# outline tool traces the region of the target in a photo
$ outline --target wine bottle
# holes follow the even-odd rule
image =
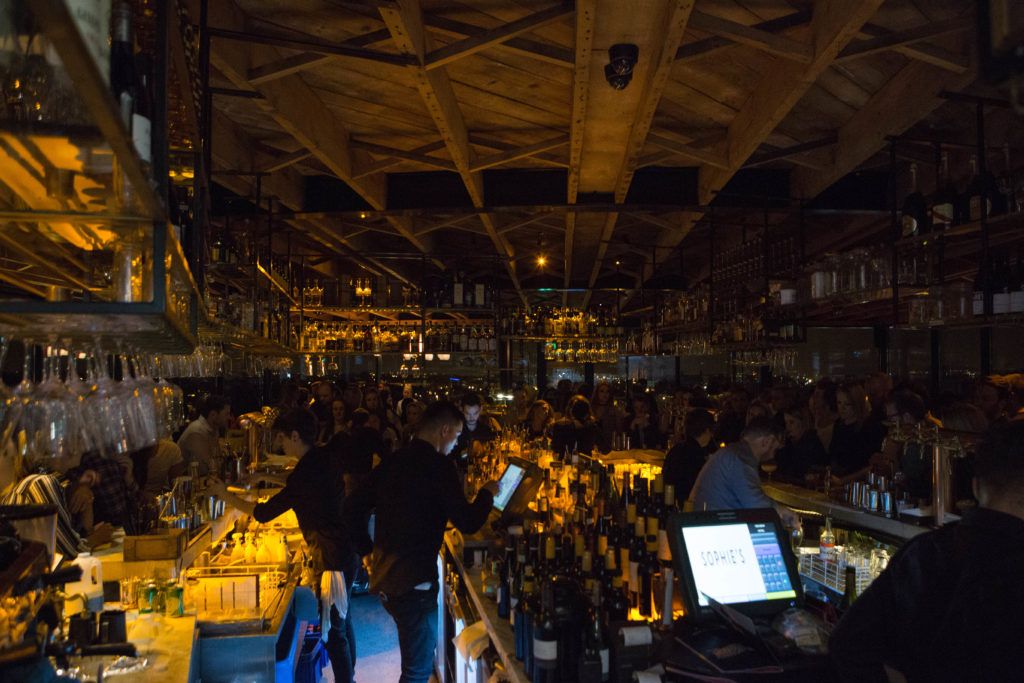
[[[855,602],[858,597],[857,579],[856,568],[851,565],[847,565],[845,571],[845,590],[840,604],[840,608],[843,612],[848,609]]]
[[[608,642],[602,627],[600,616],[598,610],[592,607],[588,613],[588,625],[584,653],[580,661],[578,677],[578,683],[602,683],[610,679],[609,651]]]
[[[906,197],[901,208],[901,232],[903,237],[909,237],[930,232],[930,227],[927,223],[927,212],[924,198],[918,188],[917,164],[910,164],[910,183],[911,191]]]
[[[532,565],[528,564],[524,567],[520,599],[514,613],[515,654],[516,658],[525,663],[530,664],[529,654],[531,649],[532,605],[534,599],[535,585]]]
[[[653,578],[657,571],[656,555],[657,551],[657,535],[647,535],[646,540],[646,551],[641,557],[638,567],[638,608],[640,616],[648,618],[652,616],[653,584]]]
[[[502,619],[509,619],[511,604],[510,599],[511,589],[510,584],[511,566],[513,562],[513,548],[506,545],[504,562],[499,565],[498,570],[498,584],[496,601],[498,617]]]
[[[822,560],[831,561],[836,561],[836,550],[835,546],[836,540],[832,527],[831,518],[826,516],[826,524],[819,537],[819,554]]]
[[[557,683],[558,679],[559,657],[559,646],[558,631],[555,620],[554,601],[554,588],[551,582],[546,582],[542,588],[541,609],[534,629],[533,640],[533,669],[532,682],[537,683]]]

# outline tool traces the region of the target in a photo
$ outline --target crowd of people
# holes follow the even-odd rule
[[[919,384],[896,384],[882,372],[861,381],[820,380],[801,388],[774,388],[755,394],[738,385],[711,397],[699,386],[656,394],[639,385],[627,394],[602,381],[593,387],[561,384],[538,395],[531,387],[518,387],[502,412],[477,393],[463,393],[455,403],[418,398],[412,387],[320,381],[308,386],[285,384],[278,404],[273,449],[298,460],[280,491],[265,502],[254,503],[236,496],[217,478],[223,430],[236,423],[228,398],[209,395],[196,406],[193,419],[178,437],[121,458],[87,454],[68,471],[26,476],[6,499],[11,503],[62,501],[58,540],[67,555],[108,540],[111,527],[140,530],[139,509],[186,471],[208,477],[209,490],[262,523],[293,509],[318,569],[323,628],[336,682],[352,681],[357,649],[347,606],[365,557],[371,586],[397,624],[404,681],[428,681],[437,629],[437,580],[435,559],[449,521],[467,534],[478,530],[487,519],[496,485],[488,482],[471,501],[465,498],[462,477],[478,447],[510,428],[527,439],[539,440],[556,453],[630,448],[667,449],[663,480],[695,509],[726,509],[773,506],[788,525],[800,524],[794,512],[772,502],[763,491],[759,469],[773,461],[780,478],[815,486],[829,477],[834,485],[860,478],[868,469],[898,466],[882,442],[894,421],[909,429],[930,424],[980,434],[1010,423],[1020,428],[1024,393],[999,380],[979,379],[967,394],[930,396]],[[1012,516],[1024,493],[994,481],[974,494]],[[1001,460],[987,468],[1012,482],[1018,475],[1002,450]],[[1019,534],[1022,521],[999,520]],[[900,590],[886,580],[884,591]]]

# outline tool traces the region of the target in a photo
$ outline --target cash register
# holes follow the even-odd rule
[[[505,469],[498,481],[498,490],[494,496],[493,507],[490,519],[493,528],[502,528],[521,520],[527,513],[529,503],[534,497],[543,480],[540,470],[535,463],[516,458],[509,458]]]
[[[674,640],[666,656],[667,668],[709,675],[745,675],[786,674],[787,678],[798,671],[812,676],[821,675],[826,664],[825,656],[809,656],[776,628],[779,616],[788,610],[800,609],[803,603],[803,592],[795,558],[789,546],[789,537],[774,509],[750,509],[673,514],[669,519],[669,542],[686,616],[674,624]],[[817,622],[810,614],[789,612],[803,623]]]

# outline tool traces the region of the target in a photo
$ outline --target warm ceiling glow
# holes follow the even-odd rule
[[[547,262],[547,258],[543,255],[539,255],[536,260],[537,266],[541,267],[545,266]]]

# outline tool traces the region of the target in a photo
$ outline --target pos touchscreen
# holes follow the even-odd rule
[[[749,616],[772,616],[802,601],[801,585],[794,556],[789,547],[789,536],[783,529],[777,513],[770,509],[677,513],[670,518],[669,539],[675,565],[681,584],[686,612],[699,620],[712,612],[708,596]]]

